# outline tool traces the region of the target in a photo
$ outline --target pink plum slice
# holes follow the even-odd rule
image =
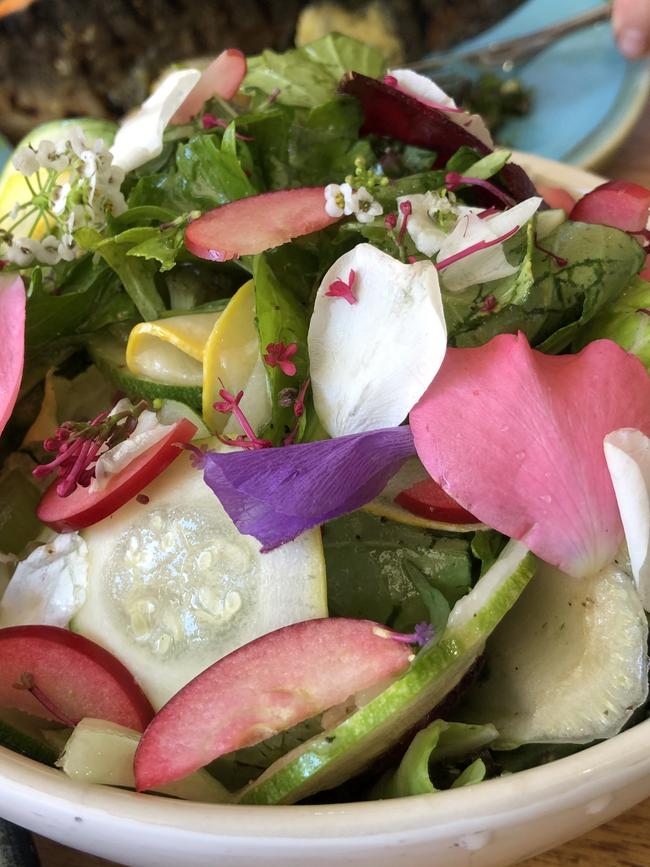
[[[217,56],[203,72],[198,82],[172,117],[171,123],[176,124],[187,123],[200,112],[204,104],[214,96],[227,100],[231,100],[239,89],[247,71],[247,63],[245,55],[239,49],[226,49]]]
[[[393,137],[407,144],[433,150],[443,162],[451,156],[462,146],[472,147],[481,155],[492,153],[491,149],[466,129],[453,121],[448,113],[425,103],[413,96],[388,84],[355,72],[349,72],[342,80],[338,90],[357,98],[361,104],[364,114],[363,133]],[[507,190],[519,202],[536,195],[535,187],[523,168],[513,163],[507,163],[500,172],[499,176]]]
[[[329,216],[325,210],[325,195],[323,186],[270,192],[238,200],[207,212],[188,226],[185,233],[185,244],[188,250],[199,258],[216,261],[227,261],[243,255],[253,255],[288,242],[294,238],[324,229],[341,219]]]
[[[455,501],[489,526],[519,540],[542,559],[576,577],[593,575],[614,559],[623,537],[621,518],[604,455],[603,440],[610,431],[630,427],[650,434],[650,378],[640,361],[609,340],[594,341],[577,355],[549,356],[531,349],[524,335],[501,335],[477,349],[449,349],[438,375],[409,417],[418,456],[430,474]]]
[[[0,275],[0,435],[4,429],[17,399],[23,372],[26,295],[24,285],[20,277],[14,274]]]
[[[537,189],[539,193],[550,207],[564,210],[568,214],[571,212],[575,204],[575,200],[571,194],[564,188],[538,184]]]
[[[138,790],[143,791],[186,776],[222,755],[264,740],[344,701],[356,693],[403,673],[409,666],[413,651],[408,645],[392,639],[390,630],[371,621],[340,618],[328,618],[297,623],[269,633],[242,647],[212,665],[175,695],[159,712],[144,733],[135,757],[135,776]]]
[[[601,224],[632,233],[640,233],[644,231],[650,215],[650,190],[634,183],[623,181],[610,181],[601,185],[581,198],[575,205],[568,216],[570,220],[588,223]]]
[[[59,627],[39,625],[27,625],[0,629],[0,707],[17,709],[45,719],[78,721],[85,717],[104,719],[142,732],[153,716],[153,708],[130,672],[108,651],[83,636]],[[45,696],[45,700],[60,713],[52,713],[27,690],[15,687],[25,677],[30,677],[37,689]]]

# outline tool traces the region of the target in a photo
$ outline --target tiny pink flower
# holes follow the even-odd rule
[[[493,311],[497,305],[497,298],[493,295],[489,295],[485,297],[485,298],[480,308],[480,312],[488,313]]]
[[[296,353],[298,348],[296,342],[286,345],[282,342],[272,343],[267,345],[264,357],[264,361],[269,367],[273,368],[277,366],[286,376],[294,376],[297,369],[295,363],[291,359]]]
[[[350,304],[356,304],[358,300],[354,294],[353,289],[356,279],[356,273],[352,268],[349,273],[347,282],[340,278],[332,282],[324,296],[333,297],[337,297],[344,298]]]

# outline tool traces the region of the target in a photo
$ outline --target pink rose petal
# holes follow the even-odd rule
[[[0,435],[11,414],[17,398],[22,377],[24,358],[24,342],[26,297],[24,285],[20,277],[12,274],[0,275]]]
[[[593,342],[577,355],[547,356],[530,348],[524,335],[499,335],[485,345],[475,349],[450,349],[435,380],[409,416],[418,455],[431,475],[453,499],[484,523],[523,542],[541,558],[574,576],[592,575],[613,559],[623,538],[623,527],[602,447],[605,435],[624,426],[650,433],[650,379],[641,363],[608,339]]]
[[[227,49],[220,54],[203,72],[199,81],[172,117],[171,123],[175,124],[186,123],[199,113],[205,103],[215,95],[227,101],[232,99],[239,89],[247,71],[247,62],[244,54],[237,49]]]

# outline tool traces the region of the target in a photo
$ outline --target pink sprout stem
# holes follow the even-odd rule
[[[519,231],[520,226],[515,226],[503,235],[491,240],[481,241],[462,250],[457,253],[452,255],[447,258],[436,263],[436,269],[442,270],[472,254],[492,247],[502,243],[514,235]]]
[[[552,259],[558,267],[566,267],[568,263],[567,259],[559,256],[551,251],[540,245],[536,239],[534,243],[536,248],[536,249],[548,256]]]
[[[75,721],[70,718],[62,711],[55,704],[36,684],[33,675],[30,673],[26,672],[22,674],[19,682],[14,684],[14,688],[27,690],[53,717],[66,726],[73,728],[77,725],[79,721]]]
[[[487,180],[463,175],[455,172],[448,172],[445,177],[445,186],[450,191],[454,191],[463,184],[473,186],[478,186],[488,191],[497,198],[504,203],[508,208],[515,204],[515,200],[501,190],[494,184]]]

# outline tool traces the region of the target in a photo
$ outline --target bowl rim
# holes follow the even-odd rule
[[[464,788],[383,801],[371,801],[333,804],[278,806],[218,805],[176,800],[72,780],[59,771],[0,746],[0,783],[5,804],[14,803],[14,814],[24,815],[21,806],[30,807],[32,816],[42,816],[48,810],[59,816],[73,817],[75,821],[105,820],[134,828],[144,825],[213,838],[294,839],[327,839],[384,837],[419,831],[429,836],[456,831],[465,833],[470,819],[490,828],[511,821],[514,813],[528,814],[547,804],[549,812],[556,812],[561,804],[571,806],[626,786],[631,778],[650,774],[650,718],[610,739],[547,764]],[[589,171],[533,155],[513,152],[513,156],[536,180],[563,187],[581,195],[605,179]],[[35,795],[38,801],[38,814],[33,810]]]

